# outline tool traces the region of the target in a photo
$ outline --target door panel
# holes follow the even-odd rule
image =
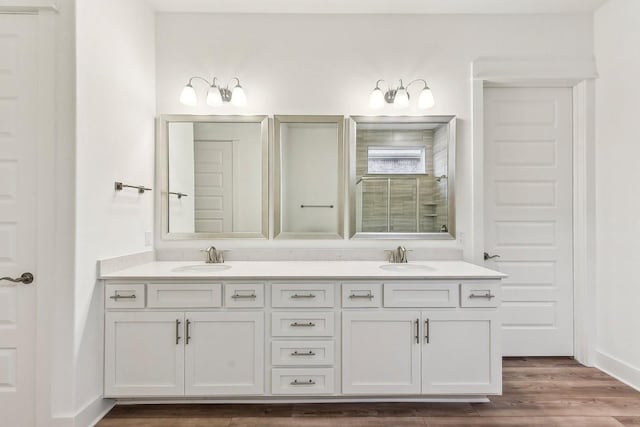
[[[26,271],[36,273],[36,222],[37,172],[33,166],[36,162],[37,96],[36,86],[37,54],[36,40],[38,16],[0,14],[0,132],[0,277],[16,278]],[[35,384],[35,318],[37,281],[30,284],[14,284],[4,280],[0,282],[0,412],[3,425],[31,427],[35,424],[34,388]]]
[[[195,202],[195,232],[221,233],[233,231],[233,141],[194,140]]]
[[[572,90],[567,88],[490,88],[485,91],[485,252],[501,256],[485,263],[487,267],[499,270],[509,275],[503,282],[503,354],[507,356],[520,356],[573,355],[572,204]]]

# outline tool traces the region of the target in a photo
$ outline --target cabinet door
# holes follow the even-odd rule
[[[187,395],[252,395],[264,393],[264,312],[190,312],[185,314],[185,387]]]
[[[105,318],[105,397],[162,396],[180,396],[184,394],[184,349],[183,338],[184,314],[173,312],[107,312]]]
[[[422,313],[423,324],[422,351],[422,393],[427,394],[501,394],[501,357],[499,349],[500,329],[496,312],[466,309],[457,311],[426,311]]]
[[[347,394],[419,394],[421,389],[420,380],[420,354],[419,333],[420,311],[379,311],[344,311],[342,315],[342,384],[342,393]]]

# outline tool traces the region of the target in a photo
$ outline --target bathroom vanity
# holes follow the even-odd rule
[[[269,262],[239,261],[220,264],[189,262],[153,262],[103,275],[105,298],[105,397],[124,399],[235,401],[271,402],[275,401],[380,400],[443,400],[451,398],[473,400],[501,393],[501,357],[499,312],[501,273],[460,261],[415,262],[407,264],[386,264],[374,261],[307,261]]]

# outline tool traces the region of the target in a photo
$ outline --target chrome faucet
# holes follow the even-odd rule
[[[202,252],[206,252],[207,256],[206,263],[224,263],[223,251],[219,250],[218,250],[213,246],[211,246],[206,249]]]
[[[394,250],[390,250],[386,251],[388,254],[388,261],[391,263],[406,263],[408,262],[407,255],[408,250],[403,246],[399,246]]]

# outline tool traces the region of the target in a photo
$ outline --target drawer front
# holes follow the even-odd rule
[[[274,312],[271,316],[271,327],[273,336],[288,337],[332,337],[334,334],[334,313],[330,312],[313,312],[309,313],[295,312]]]
[[[274,368],[272,371],[272,394],[277,395],[303,395],[334,394],[334,382],[335,374],[333,368],[292,368],[288,369],[282,368]]]
[[[145,284],[107,284],[105,287],[105,307],[109,309],[132,308],[145,308]]]
[[[224,298],[226,307],[232,308],[236,307],[241,308],[259,308],[264,307],[264,283],[253,283],[239,284],[225,284],[224,287],[225,294]]]
[[[347,308],[369,307],[373,308],[377,307],[381,307],[382,299],[382,284],[362,283],[349,283],[342,285],[342,307]]]
[[[426,308],[437,307],[458,307],[458,302],[459,288],[458,283],[438,283],[425,282],[421,283],[386,283],[383,285],[384,303],[384,307]]]
[[[497,307],[501,304],[500,284],[497,282],[489,282],[485,283],[479,282],[473,282],[469,283],[462,283],[460,286],[460,303],[461,307],[470,307],[477,308],[485,307],[490,308]]]
[[[221,307],[222,303],[222,288],[221,284],[188,284],[149,284],[147,287],[147,303],[148,307],[159,308],[210,308]]]
[[[288,284],[276,283],[271,285],[272,293],[272,306],[278,308],[327,308],[334,307],[334,290],[338,285],[334,282],[320,282],[322,283]]]
[[[272,341],[272,365],[277,366],[306,366],[333,365],[335,361],[334,341]]]

